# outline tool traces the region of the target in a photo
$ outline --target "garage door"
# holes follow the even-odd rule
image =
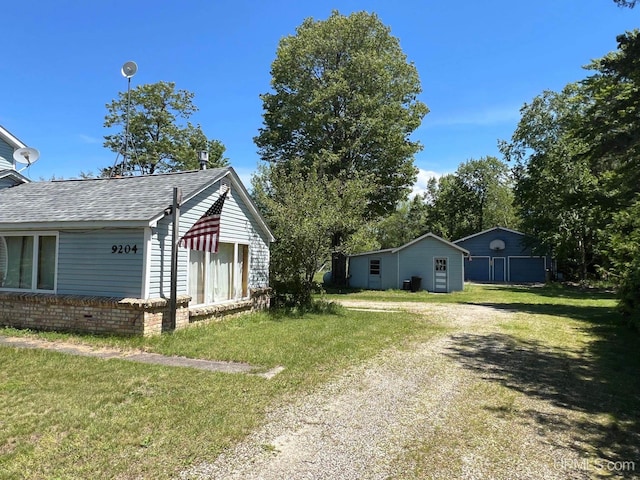
[[[472,281],[485,282],[490,281],[490,266],[488,257],[471,257],[471,259],[465,257],[464,263],[465,281]]]
[[[509,258],[509,282],[545,282],[545,258],[524,257],[526,258]]]

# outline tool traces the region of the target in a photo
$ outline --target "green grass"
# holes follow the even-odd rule
[[[309,390],[348,368],[391,346],[402,347],[443,334],[443,328],[411,314],[357,312],[338,309],[334,313],[294,315],[252,314],[151,338],[126,338],[0,330],[0,335],[18,335],[151,351],[197,358],[247,362],[265,369],[280,365],[286,369],[272,380],[240,374],[227,374],[66,355],[44,350],[28,350],[0,347],[0,478],[93,478],[170,478],[192,463],[211,458],[258,426],[268,408],[294,395]],[[526,395],[570,405],[586,414],[585,424],[566,426],[590,441],[591,449],[612,451],[613,459],[636,452],[640,413],[640,342],[636,333],[625,328],[615,312],[615,298],[607,292],[572,289],[559,286],[525,287],[470,285],[462,292],[446,295],[392,291],[324,295],[324,299],[348,298],[381,301],[414,301],[444,303],[481,304],[510,312],[492,332],[458,337],[459,361],[469,368],[490,368],[503,373],[489,384],[473,386],[486,394],[486,408],[509,412],[518,423],[526,413],[513,411],[514,396]],[[450,439],[452,450],[487,430],[491,423],[471,407],[461,413],[477,426],[466,431],[464,438]],[[416,443],[410,452],[416,475],[428,471],[435,446]],[[479,345],[472,357],[463,352],[466,347]],[[436,448],[445,452],[446,439]]]
[[[0,348],[0,441],[0,478],[169,478],[192,462],[212,458],[231,443],[237,441],[260,423],[267,407],[303,390],[310,389],[351,365],[370,357],[390,345],[402,346],[413,339],[427,337],[435,332],[415,317],[401,314],[374,314],[343,311],[339,314],[293,316],[260,314],[246,315],[220,323],[198,326],[156,338],[113,338],[0,330],[0,334],[34,335],[42,338],[149,350],[161,353],[203,358],[242,361],[267,368],[280,364],[286,369],[271,380],[245,375],[204,372],[191,369],[154,366],[121,361],[70,356],[49,351]]]

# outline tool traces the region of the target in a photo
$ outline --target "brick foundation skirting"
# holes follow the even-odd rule
[[[33,293],[0,292],[0,325],[5,326],[38,330],[83,332],[87,333],[149,336],[172,330],[168,299],[148,299],[95,297]],[[270,288],[251,291],[251,299],[242,301],[201,308],[189,309],[188,305],[191,298],[187,295],[178,296],[175,329],[181,329],[196,321],[224,316],[240,312],[268,308],[270,301]]]

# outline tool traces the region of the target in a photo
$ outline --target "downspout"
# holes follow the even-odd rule
[[[178,258],[179,224],[179,212],[182,194],[180,189],[174,186],[173,193],[172,216],[172,238],[171,261],[171,271],[169,309],[169,328],[174,331],[176,327],[177,292],[177,280]]]

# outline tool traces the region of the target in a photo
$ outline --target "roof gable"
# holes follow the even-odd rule
[[[487,234],[487,233],[499,230],[519,235],[524,237],[525,235],[524,233],[503,227],[492,227],[494,228],[487,229],[460,239],[453,241],[454,244],[461,242],[480,236]]]
[[[432,238],[449,246],[455,249],[460,251],[465,254],[469,254],[469,252],[465,249],[434,234],[430,232],[425,234],[402,246],[394,249],[394,253],[404,249],[421,241],[427,238]]]
[[[4,178],[10,179],[14,181],[16,185],[30,182],[30,180],[19,172],[15,170],[11,169],[6,169],[4,170],[0,170],[0,179],[6,179]]]
[[[28,145],[25,144],[7,130],[4,127],[0,126],[0,138],[13,148],[14,150],[20,148],[24,148]]]
[[[469,251],[430,232],[429,232],[399,247],[387,249],[365,252],[357,254],[351,255],[348,257],[353,257],[362,255],[366,255],[386,253],[396,253],[404,249],[422,241],[427,238],[432,238],[437,241],[441,242],[448,246],[457,250],[466,255],[468,255]]]

